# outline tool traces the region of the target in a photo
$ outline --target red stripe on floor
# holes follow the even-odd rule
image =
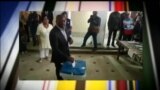
[[[46,79],[43,84],[42,90],[45,90]]]
[[[127,90],[127,81],[125,80],[117,80],[117,90]]]

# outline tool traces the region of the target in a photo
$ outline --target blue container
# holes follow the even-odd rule
[[[76,62],[75,67],[72,67],[72,63],[68,61],[63,63],[62,67],[60,71],[60,73],[68,74],[79,75],[84,75],[86,70],[86,62],[82,60],[75,60],[75,64]]]

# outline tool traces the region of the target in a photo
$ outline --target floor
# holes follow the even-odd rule
[[[76,59],[84,60],[86,63],[87,67],[86,78],[84,79],[89,80],[118,80],[122,79],[127,80],[134,80],[138,79],[138,80],[142,78],[143,71],[141,66],[137,66],[130,63],[129,61],[129,57],[127,56],[121,56],[119,61],[116,60],[116,55],[112,55],[88,54],[72,54],[72,56]],[[38,63],[37,61],[39,58],[39,53],[37,52],[26,52],[28,53],[19,56],[19,78],[22,80],[56,80],[55,72],[55,68],[54,63],[50,63],[50,61],[45,60],[44,59],[42,63]]]
[[[137,80],[142,79],[143,74],[143,70],[142,66],[132,64],[130,61],[131,60],[129,56],[127,55],[120,56],[119,61],[116,60],[117,55],[113,54],[93,54],[86,52],[88,53],[78,53],[80,54],[75,53],[71,53],[71,54],[76,60],[80,59],[85,61],[87,67],[85,80],[121,80],[119,79],[128,80]],[[33,47],[32,44],[33,43],[28,43],[28,52],[24,54],[19,54],[19,79],[22,80],[56,80],[55,69],[54,63],[50,63],[50,61],[45,60],[44,59],[42,63],[38,63],[37,61],[39,58],[39,53],[38,46]],[[75,41],[74,44],[71,46],[79,47],[82,42],[82,38],[81,41],[77,42],[76,41],[81,40],[77,38],[78,40],[73,40]],[[87,47],[91,47],[93,46],[88,44]],[[117,45],[115,43],[116,47],[117,49]],[[51,53],[49,57],[51,58]],[[114,47],[109,47],[112,48]],[[75,37],[74,39],[76,39]],[[103,46],[102,48],[104,48]]]

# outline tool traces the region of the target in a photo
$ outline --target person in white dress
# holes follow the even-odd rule
[[[47,16],[43,16],[42,19],[42,23],[39,24],[37,30],[36,35],[38,36],[38,40],[40,52],[40,58],[39,62],[42,62],[43,59],[50,60],[48,59],[49,53],[49,51],[51,48],[49,40],[49,34],[53,27],[50,23],[49,25],[49,20]]]

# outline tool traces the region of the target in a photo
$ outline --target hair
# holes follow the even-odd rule
[[[60,14],[56,16],[56,22],[60,19],[64,17],[62,14]]]
[[[43,21],[46,16],[48,19],[48,15],[42,15],[41,20]]]
[[[93,13],[97,13],[97,11],[93,11]]]
[[[60,14],[62,15],[66,15],[64,14],[68,15],[69,14],[65,11]]]

